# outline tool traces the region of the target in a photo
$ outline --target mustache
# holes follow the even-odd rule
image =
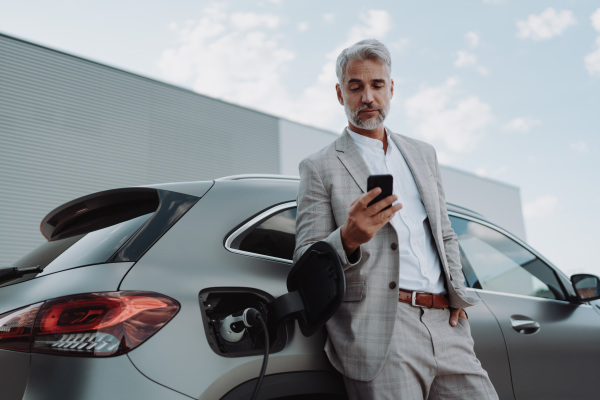
[[[355,112],[357,114],[362,111],[368,109],[376,110],[380,112],[381,113],[383,113],[383,108],[377,105],[373,104],[363,104],[356,109]]]

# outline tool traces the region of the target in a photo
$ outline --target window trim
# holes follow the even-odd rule
[[[238,249],[232,247],[233,244],[238,238],[246,233],[261,222],[280,212],[297,207],[297,201],[292,201],[279,204],[264,211],[249,220],[227,237],[224,244],[225,248],[230,252],[242,255],[255,257],[272,261],[280,262],[292,265],[294,261],[286,259],[254,253]]]
[[[481,289],[467,287],[466,289],[469,291],[474,291],[487,294],[498,295],[509,297],[515,297],[530,300],[534,300],[542,302],[549,302],[549,301],[558,303],[562,304],[569,303],[568,299],[555,299],[533,296],[511,293]],[[583,306],[587,306],[592,307],[592,305],[588,303],[583,303],[578,305],[578,307]]]
[[[569,302],[572,294],[565,285],[564,278],[569,282],[569,278],[560,269],[555,266],[539,253],[522,240],[511,233],[494,224],[481,219],[453,211],[448,210],[448,215],[469,221],[474,222],[487,227],[503,235],[517,243],[538,258],[551,269],[556,275],[557,280],[562,287],[563,293],[565,295],[565,299],[544,299],[547,300],[552,300],[564,302]],[[488,291],[484,289],[470,288],[471,290],[515,296],[523,296],[521,295],[499,292]],[[534,296],[524,296],[528,298],[539,298]]]

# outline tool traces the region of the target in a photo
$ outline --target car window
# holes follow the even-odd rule
[[[237,249],[245,252],[263,255],[292,261],[295,244],[295,231],[296,207],[289,207],[281,209],[278,207],[262,214],[243,227],[243,232],[236,234],[239,232],[233,233],[235,237],[231,244],[231,249]]]
[[[463,264],[468,264],[468,271],[465,275],[475,274],[475,278],[467,279],[471,287],[497,292],[530,296],[553,299],[565,299],[564,292],[554,271],[534,254],[515,241],[501,233],[483,224],[452,216],[452,226],[458,237],[461,253],[464,259]]]
[[[98,230],[61,239],[46,242],[13,264],[20,268],[24,268],[39,265],[44,269],[47,265],[46,273],[54,272],[53,265],[60,265],[60,269],[66,269],[79,266],[106,262],[153,214],[149,213],[144,215]]]
[[[28,274],[5,283],[13,284],[26,280],[33,279],[40,274],[49,274],[72,268],[96,264],[120,262],[135,262],[174,224],[198,201],[198,197],[181,193],[147,188],[123,188],[96,193],[76,199],[57,208],[47,215],[42,222],[41,231],[48,240],[11,265],[20,269],[39,267],[43,272]]]

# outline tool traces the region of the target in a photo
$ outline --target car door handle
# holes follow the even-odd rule
[[[537,333],[540,329],[540,324],[534,320],[530,319],[530,318],[518,315],[512,315],[511,318],[511,324],[514,330],[522,334],[532,334]]]

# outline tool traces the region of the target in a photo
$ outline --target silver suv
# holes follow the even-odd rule
[[[329,287],[306,284],[321,279],[307,278],[304,267],[292,266],[298,180],[279,176],[239,176],[204,182],[178,183],[110,190],[79,198],[53,210],[42,220],[41,232],[49,241],[13,264],[0,269],[0,398],[81,400],[106,399],[182,400],[187,399],[249,399],[260,382],[258,399],[346,399],[341,376],[331,367],[322,350],[326,334],[322,324],[343,297],[343,279],[337,275],[335,255],[320,263],[320,249],[309,263],[334,278]],[[477,353],[502,399],[598,399],[596,363],[600,360],[600,279],[588,274],[568,278],[527,245],[478,214],[454,205],[448,205],[453,227],[459,238],[467,289],[483,301],[468,310]],[[266,325],[256,324],[246,313],[255,309]],[[270,353],[262,379],[265,352]]]

